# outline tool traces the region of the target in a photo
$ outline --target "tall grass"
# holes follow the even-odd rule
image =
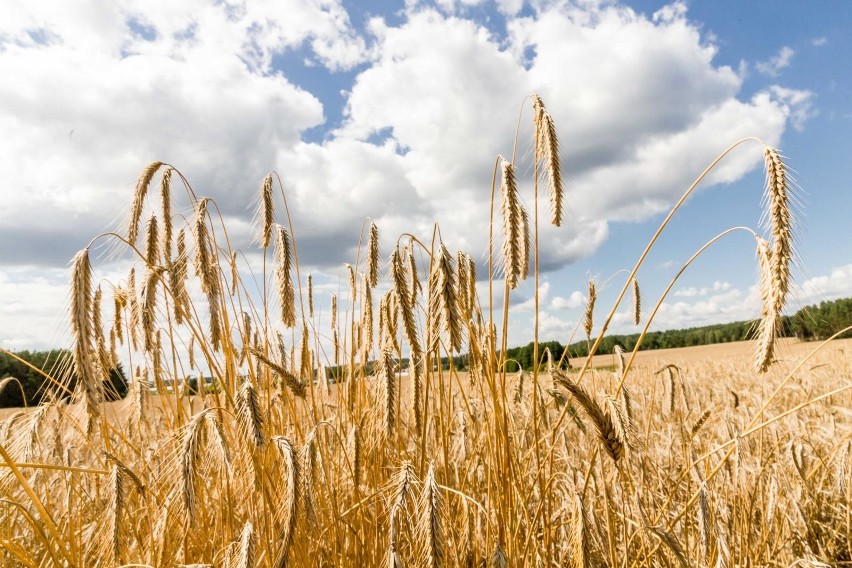
[[[520,200],[514,157],[496,159],[492,185],[490,253],[479,286],[472,256],[452,252],[437,230],[430,236],[401,235],[390,251],[380,251],[377,225],[370,223],[340,295],[331,299],[329,327],[322,324],[311,275],[302,272],[285,193],[276,175],[265,176],[259,192],[257,249],[264,259],[257,275],[235,249],[213,199],[198,197],[176,167],[156,161],[138,178],[126,232],[104,234],[136,259],[127,279],[92,289],[91,242],[73,260],[71,301],[74,358],[51,378],[44,406],[6,419],[0,432],[0,562],[9,566],[406,566],[627,566],[843,565],[852,562],[850,385],[836,382],[851,371],[848,357],[818,366],[821,353],[797,363],[775,360],[776,327],[787,296],[793,252],[788,185],[779,152],[753,139],[738,142],[719,156],[685,193],[630,271],[614,306],[601,314],[592,280],[584,320],[591,353],[580,368],[562,369],[566,355],[538,352],[539,302],[536,294],[535,357],[542,365],[513,377],[505,372],[511,290],[530,275],[539,286],[539,195],[547,191],[551,223],[561,225],[565,200],[555,125],[541,99],[533,95],[534,154],[532,212]],[[626,293],[632,293],[634,321],[647,329],[662,302],[639,297],[638,273],[657,238],[685,199],[717,163],[744,142],[761,145],[767,163],[766,235],[751,229],[759,256],[763,305],[753,361],[730,360],[660,369],[634,365],[635,353],[619,353],[616,373],[592,369],[590,361]],[[103,380],[119,359],[132,371],[131,395],[119,403],[104,403]],[[178,381],[195,369],[214,377],[216,390],[188,397]],[[467,369],[441,368],[441,357],[467,353]],[[71,405],[62,403],[71,376],[79,377]],[[158,171],[161,176],[159,202],[148,196]],[[503,287],[503,307],[494,305],[494,285]],[[143,243],[139,231],[146,210],[150,214]],[[728,230],[699,249],[687,267]],[[189,220],[172,212],[191,209]]]

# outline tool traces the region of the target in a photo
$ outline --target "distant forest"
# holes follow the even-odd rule
[[[825,339],[844,328],[852,325],[852,297],[805,307],[790,316],[783,316],[780,334],[784,337],[794,337],[804,340],[818,340]],[[741,321],[737,322],[668,331],[649,332],[642,341],[641,350],[647,350],[684,347],[740,341],[750,339],[755,329],[755,321]],[[507,350],[507,358],[518,363],[509,362],[508,371],[518,371],[518,364],[529,371],[533,366],[533,343]],[[611,354],[615,345],[620,345],[626,350],[633,350],[639,337],[639,333],[628,335],[610,335],[605,337],[598,349],[598,354]],[[569,345],[568,352],[570,357],[585,357],[588,353],[588,344],[585,340]],[[565,347],[557,342],[540,343],[539,353],[541,357],[547,346],[557,361]],[[852,337],[852,331],[847,331],[839,337]]]
[[[71,352],[66,350],[52,350],[48,351],[23,351],[15,353],[15,357],[0,351],[0,380],[13,376],[17,381],[5,381],[0,392],[0,407],[17,407],[24,406],[24,400],[28,406],[39,404],[45,394],[46,379],[35,369],[40,369],[52,376],[62,376],[62,370],[69,367]],[[126,396],[127,384],[121,364],[115,369],[111,370],[111,386],[105,384],[108,398],[118,398]],[[73,391],[77,380],[73,378],[68,386]],[[16,358],[26,361],[29,365],[22,362]],[[61,391],[57,387],[54,392]]]

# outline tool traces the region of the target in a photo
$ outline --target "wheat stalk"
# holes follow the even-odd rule
[[[313,319],[314,315],[314,309],[313,288],[312,275],[308,273],[307,279],[308,301],[309,314],[309,318]]]

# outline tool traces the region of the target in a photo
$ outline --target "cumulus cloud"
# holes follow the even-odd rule
[[[794,299],[803,305],[807,305],[845,297],[852,297],[852,264],[836,267],[827,275],[816,276],[805,280],[793,294]]]
[[[551,302],[551,308],[556,309],[575,309],[585,305],[586,299],[582,292],[574,290],[567,299],[560,296],[555,296]]]

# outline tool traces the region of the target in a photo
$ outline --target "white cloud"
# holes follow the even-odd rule
[[[586,299],[582,292],[576,290],[567,298],[559,296],[554,297],[550,305],[552,309],[575,309],[585,305]]]
[[[813,107],[813,94],[809,91],[785,88],[777,85],[772,85],[769,89],[778,100],[784,104],[792,125],[795,129],[800,131],[804,129],[805,122],[819,113]]]
[[[795,300],[802,305],[808,305],[830,300],[847,297],[852,297],[852,263],[835,268],[827,275],[817,276],[805,280],[792,295]]]
[[[825,36],[821,36],[821,37],[814,38],[811,42],[813,46],[817,47],[821,47],[827,44],[828,40]]]
[[[766,61],[757,62],[754,67],[761,73],[774,78],[780,74],[781,70],[790,66],[792,58],[795,54],[794,50],[787,46],[783,46],[777,54]]]

